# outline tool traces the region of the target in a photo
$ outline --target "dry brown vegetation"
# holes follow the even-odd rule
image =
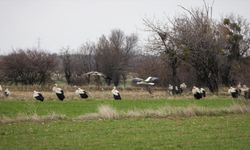
[[[169,94],[169,93],[165,88],[157,87],[153,87],[152,90],[153,94],[152,95],[147,92],[143,87],[137,87],[128,86],[124,88],[122,87],[117,87],[120,92],[123,99],[129,99],[134,100],[134,99],[138,100],[143,99],[151,99],[153,100],[165,98],[163,99],[192,99],[193,97],[192,93],[191,92],[191,87],[185,90],[183,94],[181,95],[177,95],[173,96]],[[11,94],[8,98],[4,97],[2,93],[0,93],[0,100],[16,100],[16,99],[25,101],[33,99],[32,95],[34,90],[39,91],[45,96],[45,100],[55,100],[57,99],[56,95],[52,91],[52,89],[53,85],[49,85],[43,86],[34,85],[32,86],[4,86],[4,88],[8,88],[11,92]],[[113,99],[112,94],[111,92],[112,88],[111,86],[105,86],[99,87],[92,85],[90,86],[81,86],[81,88],[87,91],[89,95],[89,99],[102,99],[100,100],[107,99]],[[66,100],[75,100],[79,99],[79,96],[75,94],[75,89],[73,86],[65,85],[60,85],[60,87],[64,90],[66,98]],[[218,95],[221,96],[230,96],[227,92],[228,88],[226,87],[221,87],[219,92]],[[206,89],[208,96],[217,96],[213,94],[208,92],[208,89]]]
[[[206,116],[217,116],[231,114],[249,114],[250,112],[250,105],[241,105],[237,104],[226,108],[208,108],[196,106],[182,107],[169,107],[171,106],[164,107],[157,109],[141,109],[129,110],[126,112],[122,111],[118,111],[115,109],[109,106],[100,106],[98,109],[98,113],[94,113],[83,115],[78,117],[79,120],[100,119],[112,119],[133,118],[166,118],[185,117]]]
[[[32,115],[20,114],[13,118],[8,117],[4,116],[1,116],[0,121],[1,124],[11,123],[26,122],[42,122],[62,120],[83,121],[89,120],[110,119],[114,119],[137,118],[170,118],[187,117],[210,116],[219,116],[231,114],[250,114],[250,105],[248,104],[236,104],[229,107],[217,108],[211,108],[195,106],[181,107],[171,107],[169,106],[163,107],[156,109],[136,109],[125,111],[119,111],[112,107],[107,105],[102,105],[98,107],[98,112],[94,113],[90,113],[71,118],[67,117],[66,115],[53,113],[48,115],[40,116],[36,114],[36,113]]]
[[[169,94],[165,91],[155,91],[153,95],[151,95],[146,91],[142,90],[134,91],[122,90],[124,91],[120,91],[122,96],[122,98],[131,99],[155,99],[166,98],[168,95]],[[33,92],[33,91],[27,92],[29,91],[12,91],[12,95],[6,98],[2,95],[1,94],[0,99],[5,100],[17,100],[15,99],[21,100],[25,100],[23,101],[34,99],[32,98]],[[98,99],[102,100],[107,99],[113,99],[112,95],[111,90],[99,90],[89,91],[87,90],[90,97],[88,98],[91,99]],[[76,92],[72,91],[65,91],[66,100],[75,100],[79,99],[79,96],[74,93]],[[45,100],[57,100],[55,93],[46,91],[41,93],[45,96]]]
[[[48,115],[40,116],[35,113],[36,114],[30,115],[22,114],[18,114],[15,118],[5,117],[7,116],[2,116],[0,120],[0,123],[4,124],[5,123],[9,123],[26,122],[47,122],[49,121],[64,120],[68,118],[64,115],[63,115],[52,113]]]
[[[43,87],[39,86],[6,86],[11,92],[11,96],[7,98],[7,100],[16,99],[24,100],[28,100],[32,99],[33,92],[34,90],[39,91],[44,95],[46,100],[52,100],[57,99],[55,94],[52,91],[52,86],[54,85],[48,85]],[[163,88],[157,87],[153,87],[153,95],[149,94],[143,87],[128,87],[124,88],[119,86],[118,90],[120,91],[122,98],[129,99],[154,99],[165,98],[170,96],[168,92]],[[113,87],[109,86],[98,87],[91,85],[93,86],[81,86],[81,88],[87,91],[90,97],[90,99],[113,99],[111,91]],[[79,96],[75,94],[75,89],[73,86],[65,85],[64,86],[60,86],[64,91],[65,92],[66,100],[79,99]],[[188,89],[184,95],[191,97],[189,96],[191,96],[189,92],[188,93]],[[3,95],[0,95],[0,99],[4,99]]]

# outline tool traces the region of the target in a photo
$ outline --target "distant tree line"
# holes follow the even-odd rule
[[[117,86],[122,83],[125,85],[127,79],[133,77],[145,78],[149,76],[155,76],[160,78],[160,86],[166,87],[170,84],[177,86],[184,82],[190,85],[204,86],[209,88],[211,92],[217,92],[220,85],[228,86],[237,84],[239,82],[250,84],[250,71],[248,70],[250,63],[250,26],[245,18],[233,15],[224,18],[220,21],[213,20],[210,7],[206,5],[202,8],[189,10],[181,6],[186,12],[174,18],[158,21],[147,19],[143,19],[146,31],[152,33],[149,37],[149,41],[144,48],[138,46],[138,38],[136,34],[127,35],[122,31],[118,29],[114,30],[108,35],[102,35],[97,42],[85,42],[79,49],[75,50],[68,47],[61,48],[61,54],[51,54],[45,51],[33,49],[19,50],[14,51],[8,55],[0,57],[0,72],[1,82],[20,84],[43,84],[57,80],[63,75],[64,79],[68,84],[75,85],[89,84],[90,80],[84,74],[91,71],[100,71],[108,77],[105,81],[107,85],[113,84]]]
[[[101,72],[107,76],[108,78],[113,80],[106,80],[106,82],[109,85],[112,83],[117,86],[122,79],[125,82],[128,72],[130,59],[132,58],[136,49],[138,37],[135,34],[127,35],[121,30],[112,30],[109,36],[102,35],[96,43],[86,43],[82,45],[80,49],[74,52],[68,48],[63,48],[61,52],[62,64],[65,75],[66,80],[68,84],[80,84],[85,82],[89,82],[84,75],[84,73],[92,71],[96,71]]]
[[[16,84],[20,83],[25,84],[44,84],[48,82],[51,82],[51,77],[50,79],[51,74],[54,70],[52,69],[55,67],[56,63],[56,56],[50,54],[46,52],[42,52],[35,50],[31,50],[29,49],[25,50],[19,49],[21,50],[14,51],[10,54],[1,58],[0,63],[0,71],[1,81],[4,82],[12,83]]]

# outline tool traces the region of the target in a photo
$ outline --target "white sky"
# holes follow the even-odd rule
[[[142,41],[146,38],[142,21],[142,18],[148,17],[151,18],[155,17],[160,18],[167,16],[171,17],[184,11],[177,5],[181,5],[187,8],[203,6],[203,0],[0,0],[0,54],[6,54],[17,48],[30,48],[37,47],[38,39],[40,37],[40,48],[53,52],[58,52],[62,47],[67,46],[76,49],[83,43],[87,41],[97,41],[102,34],[108,35],[112,29],[122,29],[126,34],[137,33],[141,41]],[[246,18],[250,21],[250,0],[215,0],[213,8],[213,14],[215,18],[219,19],[221,16],[232,13],[238,14]],[[213,0],[207,0],[207,1],[211,5]]]

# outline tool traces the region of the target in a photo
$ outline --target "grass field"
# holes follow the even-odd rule
[[[229,116],[180,118],[175,120],[167,119],[136,119],[114,120],[100,120],[75,122],[63,121],[44,123],[29,123],[7,124],[0,126],[0,149],[94,149],[100,149],[104,150],[115,149],[120,149],[124,150],[131,149],[141,150],[148,149],[210,149],[249,149],[250,145],[250,115],[231,115]]]
[[[182,116],[161,118],[147,116],[138,118],[135,117],[115,119],[110,119],[100,118],[91,120],[71,119],[83,115],[97,113],[100,106],[109,106],[119,112],[127,112],[133,110],[148,110],[153,111],[162,108],[162,107],[188,109],[195,106],[201,108],[218,111],[222,108],[229,108],[236,105],[249,106],[250,101],[240,100],[234,100],[230,98],[216,97],[210,97],[203,100],[197,100],[181,98],[175,99],[137,99],[139,100],[125,99],[120,101],[93,99],[83,100],[69,99],[63,102],[55,100],[40,102],[33,100],[14,99],[8,100],[0,100],[0,119],[9,118],[15,118],[18,116],[27,116],[36,114],[37,116],[48,115],[53,113],[64,115],[66,119],[53,120],[49,121],[21,121],[0,123],[0,149],[125,149],[123,150],[132,149],[229,149],[249,149],[250,145],[250,113],[219,113],[215,115],[210,115],[183,117]]]
[[[124,100],[120,101],[106,100],[69,100],[61,102],[62,101],[47,101],[41,102],[33,100],[27,101],[15,100],[10,101],[4,100],[6,101],[0,101],[0,114],[6,116],[11,117],[15,116],[19,114],[33,114],[35,113],[39,115],[46,115],[52,113],[63,114],[70,117],[74,116],[83,115],[81,114],[96,112],[98,107],[102,105],[109,105],[119,110],[126,110],[137,109],[137,108],[141,109],[150,108],[154,109],[165,106],[181,106],[185,107],[194,105],[197,106],[209,107],[213,108],[220,107],[226,107],[230,106],[234,104],[240,104],[246,102],[241,100],[234,100],[230,98],[210,98],[203,100],[196,100],[192,99],[188,100],[184,99],[172,100],[161,99],[155,100]]]

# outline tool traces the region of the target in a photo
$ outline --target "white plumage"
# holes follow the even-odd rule
[[[200,89],[198,87],[194,86],[193,86],[192,90],[192,94],[200,93]]]
[[[64,91],[60,88],[56,86],[58,85],[56,83],[55,85],[52,89],[56,94],[59,100],[63,101],[65,97],[64,95]]]
[[[153,82],[151,81],[152,79],[151,75],[150,77],[149,77],[144,81],[147,82]]]
[[[137,81],[137,85],[148,85],[152,86],[156,84],[154,83],[149,82],[151,83],[149,83],[142,81],[138,82]]]
[[[183,92],[187,87],[188,86],[184,83],[183,83],[181,84],[180,85],[179,92],[178,93],[182,94]]]
[[[201,98],[206,96],[205,89],[201,88],[202,89],[197,88],[199,87],[193,86],[192,91],[192,93],[195,99],[201,99]]]
[[[151,86],[155,85],[155,83],[160,79],[156,77],[150,77],[152,76],[148,77],[148,78],[144,80],[140,78],[134,78],[132,81],[136,83],[138,85],[147,85]]]
[[[34,91],[33,94],[33,98],[35,98],[35,99],[40,101],[44,101],[44,97],[43,96],[40,92]]]
[[[241,89],[242,92],[246,92],[250,90],[249,89],[246,85],[243,85],[243,87]]]
[[[174,94],[182,94],[184,89],[188,88],[186,87],[188,86],[184,83],[180,84],[179,88],[178,86],[174,86],[170,84],[169,83],[168,90],[171,96],[173,93],[174,92],[176,93]],[[175,91],[173,91],[174,89]]]
[[[137,78],[133,78],[132,81],[132,83],[137,84],[137,82],[143,81],[143,79],[141,78],[135,77]]]
[[[154,83],[158,82],[159,78],[157,77],[153,77],[149,76],[145,81],[145,82],[149,83],[152,82],[150,83]]]
[[[234,98],[238,98],[238,97],[240,94],[238,89],[233,87],[231,87],[228,89],[228,93],[231,94],[232,97]]]
[[[74,92],[82,98],[88,98],[87,92],[84,90],[80,88],[79,88]]]
[[[173,90],[173,86],[170,84],[169,83],[168,90],[172,91]]]
[[[174,89],[172,85],[170,84],[169,83],[168,90],[170,95],[173,95],[173,89]]]
[[[156,82],[160,79],[156,77],[150,77],[152,76],[148,77],[148,78],[144,80],[140,78],[134,78],[133,81],[136,82],[137,85],[140,85],[145,86],[146,89],[151,95],[152,93],[150,86],[154,86],[155,85],[155,81]]]
[[[4,94],[6,97],[10,96],[11,93],[8,88],[6,90],[5,88]]]
[[[55,93],[62,94],[63,92],[64,91],[60,88],[56,86],[58,86],[56,83],[55,85],[52,89]]]
[[[111,92],[112,92],[113,96],[114,99],[117,100],[121,100],[121,97],[119,91],[115,88],[117,87],[114,87]]]
[[[95,71],[93,71],[85,73],[85,75],[90,75],[88,76],[92,75],[90,76],[96,76],[105,77],[105,75],[103,73]]]
[[[183,84],[180,84],[180,88],[184,89],[183,90],[187,88],[187,85],[185,83],[181,83]]]
[[[200,92],[201,92],[203,97],[206,97],[206,92],[204,88],[200,88]]]
[[[245,98],[246,99],[250,99],[250,90],[246,85],[243,85],[242,89],[241,87],[241,90]]]

